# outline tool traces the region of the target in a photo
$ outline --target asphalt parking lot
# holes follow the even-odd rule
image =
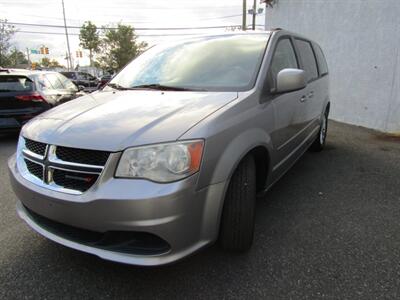
[[[32,231],[17,217],[14,209],[16,200],[9,184],[6,162],[16,147],[16,135],[0,135],[0,299],[112,298],[151,299],[157,298],[176,299],[196,298],[209,299],[233,298],[306,299],[324,298],[347,299],[400,298],[400,139],[386,137],[367,129],[331,122],[326,150],[320,153],[307,153],[258,203],[255,241],[252,250],[245,255],[225,254],[214,245],[174,265],[155,268],[141,268],[104,261],[96,257],[63,247],[45,239]]]

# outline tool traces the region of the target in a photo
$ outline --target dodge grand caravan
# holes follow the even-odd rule
[[[318,44],[304,37],[282,30],[274,30],[260,33],[231,33],[222,35],[197,37],[156,46],[148,50],[131,62],[101,90],[64,104],[44,113],[27,123],[22,129],[16,154],[9,159],[9,167],[13,189],[20,200],[17,205],[18,214],[34,230],[57,243],[113,261],[139,265],[161,265],[176,261],[216,241],[225,249],[232,251],[245,251],[250,248],[253,238],[256,195],[269,189],[295,162],[308,149],[319,151],[324,148],[330,106],[328,90],[328,71],[324,56]]]

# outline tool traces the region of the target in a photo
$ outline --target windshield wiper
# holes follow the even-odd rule
[[[128,88],[131,89],[148,89],[161,90],[180,91],[203,91],[200,89],[195,89],[179,87],[163,85],[159,84],[142,84],[144,85],[139,85]]]
[[[127,88],[115,83],[109,83],[105,86],[109,86],[114,89],[119,90],[128,90],[131,88]]]

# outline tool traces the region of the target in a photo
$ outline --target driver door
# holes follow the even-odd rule
[[[300,69],[299,61],[294,48],[292,39],[289,37],[284,37],[279,39],[276,45],[267,76],[267,87],[269,90],[269,96],[274,113],[274,128],[271,133],[271,139],[275,150],[273,172],[280,173],[285,171],[285,165],[290,165],[292,161],[297,157],[296,153],[304,137],[304,127],[307,123],[307,119],[304,100],[304,89],[290,92],[275,94],[276,83],[277,75],[281,70],[289,68]]]

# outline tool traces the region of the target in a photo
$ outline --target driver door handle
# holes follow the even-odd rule
[[[305,102],[307,99],[308,98],[304,95],[300,98],[300,102]]]

